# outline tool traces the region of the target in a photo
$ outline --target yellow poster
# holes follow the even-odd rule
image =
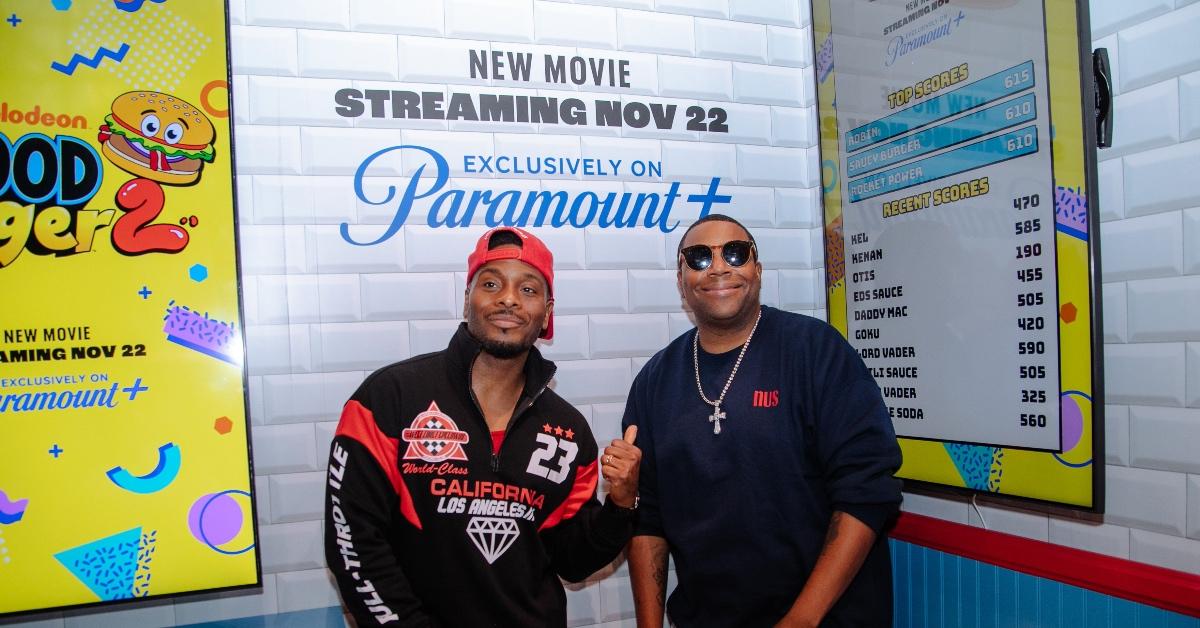
[[[0,327],[0,614],[258,584],[259,578],[251,488],[235,234],[226,8],[220,1],[112,0],[48,0],[3,4],[0,93]]]

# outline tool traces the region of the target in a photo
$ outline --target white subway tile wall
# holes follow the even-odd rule
[[[501,192],[596,194],[601,214],[606,196],[663,194],[677,180],[668,221],[663,207],[643,208],[632,228],[536,227],[556,255],[556,336],[540,348],[560,365],[554,388],[590,418],[601,443],[617,436],[631,378],[653,353],[691,326],[676,288],[675,251],[680,235],[700,214],[688,196],[709,194],[713,176],[730,200],[711,209],[733,215],[755,230],[765,263],[763,302],[810,314],[824,301],[819,244],[821,219],[807,3],[712,0],[623,0],[582,2],[443,0],[410,12],[383,0],[285,3],[252,1],[237,6],[233,37],[243,249],[255,455],[264,565],[272,588],[258,597],[213,598],[214,609],[192,604],[188,619],[216,619],[337,604],[319,553],[323,466],[341,405],[371,369],[443,347],[461,319],[466,255],[495,213],[487,201]],[[420,106],[449,108],[452,93],[577,98],[592,115],[584,126],[531,120],[512,122],[408,119],[400,91],[417,92]],[[570,625],[628,625],[634,615],[627,570],[621,561],[568,591]],[[613,174],[531,173],[498,160],[529,155],[597,159]],[[357,190],[354,172],[375,151],[398,145],[430,146],[446,158],[444,166],[413,150],[386,152],[372,162]],[[570,58],[613,59],[595,74],[571,74]],[[335,93],[357,89],[362,115],[336,107]],[[594,102],[613,101],[617,118],[601,126]],[[557,80],[543,65],[562,56],[566,72]],[[438,198],[438,176],[445,189],[463,190],[463,199]],[[405,193],[413,196],[408,215],[396,217]],[[705,131],[722,114],[728,131]],[[408,177],[423,168],[418,186],[408,192]]]
[[[1164,534],[1135,528],[1130,530],[1130,559],[1139,562],[1152,564],[1193,574],[1200,575],[1200,543],[1194,540],[1182,538],[1173,534]]]
[[[1200,5],[1192,4],[1147,20],[1118,32],[1119,47],[1122,55],[1121,91],[1135,89],[1200,69],[1200,47],[1195,45],[1195,35],[1200,29]],[[1154,4],[1162,8],[1169,6],[1170,0],[1158,0],[1154,2],[1128,2],[1132,5]],[[1104,1],[1100,4],[1127,4],[1120,2]]]
[[[1112,147],[1099,152],[1099,158],[1105,160],[1179,142],[1179,95],[1177,81],[1173,78],[1120,94],[1114,98],[1114,119],[1127,120],[1137,119],[1140,123],[1121,127],[1123,132],[1114,135]]]
[[[691,55],[695,53],[695,35],[694,18],[683,16],[645,11],[617,9],[617,29],[618,47],[623,50],[675,55]]]
[[[1023,537],[1041,541],[1048,541],[1049,533],[1049,522],[1045,513],[1034,508],[1028,508],[1021,506],[1010,506],[990,505],[978,504],[978,511],[974,508],[968,510],[968,525],[981,526],[985,519],[989,529],[999,532]]]
[[[1129,466],[1129,406],[1119,405],[1105,405],[1105,434],[1106,464],[1111,465]]]
[[[225,621],[246,617],[275,614],[279,612],[279,598],[275,574],[263,574],[263,587],[261,591],[208,594],[175,602],[175,621],[177,625]],[[260,505],[263,498],[259,497]]]
[[[1099,191],[1099,212],[1101,221],[1105,222],[1119,219],[1124,217],[1124,202],[1122,168],[1124,164],[1120,158],[1100,161],[1098,165]]]
[[[1183,537],[1186,524],[1187,475],[1183,473],[1115,466],[1106,468],[1107,499],[1105,521],[1139,530],[1148,530]]]
[[[968,525],[968,511],[971,507],[965,498],[926,495],[919,493],[905,493],[901,507],[902,511],[945,520],[965,525]]]
[[[1119,558],[1129,558],[1129,528],[1118,525],[1107,524],[1084,520],[1072,520],[1051,516],[1049,522],[1049,541],[1055,544],[1107,555]]]
[[[320,568],[311,570],[293,571],[277,574],[277,581],[279,612],[284,613],[288,612],[337,606],[340,602],[332,575],[327,569]]]
[[[172,625],[176,620],[174,605],[169,602],[158,601],[126,609],[116,609],[96,615],[85,610],[63,611],[64,628],[120,628],[131,626]]]
[[[298,522],[274,524],[259,526],[261,560],[263,573],[276,573],[323,568],[325,564],[322,540],[323,538],[322,523],[319,519]]]
[[[686,197],[706,193],[714,176],[732,202],[713,206],[752,225],[765,263],[763,301],[817,317],[825,315],[820,193],[808,0],[425,0],[417,11],[392,0],[235,0],[230,3],[234,113],[254,463],[264,581],[263,591],[214,595],[119,612],[75,611],[50,617],[47,625],[173,625],[336,605],[321,551],[322,473],[341,404],[368,373],[388,363],[442,348],[461,320],[466,256],[488,219],[486,200],[471,205],[471,192],[577,193],[662,193],[671,181],[680,181],[666,234],[643,212],[636,228],[539,228],[556,255],[556,338],[540,346],[560,367],[554,388],[589,417],[600,443],[617,436],[629,384],[651,354],[692,326],[675,286],[675,246],[699,210]],[[1200,573],[1200,228],[1200,188],[1191,184],[1200,151],[1200,2],[1091,0],[1094,44],[1108,47],[1116,78],[1115,147],[1099,152],[1107,430],[1107,513],[1101,522],[1075,520],[1034,508],[983,507],[986,522],[999,531]],[[417,92],[420,106],[450,110],[449,93],[537,95],[581,99],[590,111],[587,125],[405,119],[406,98],[394,92]],[[621,559],[586,582],[567,588],[571,626],[632,626],[633,608],[626,567]],[[624,160],[618,176],[552,175],[481,169],[479,159],[539,155]],[[904,510],[976,526],[982,521],[964,500],[909,494]],[[408,150],[381,155],[356,191],[354,172],[373,151],[405,144],[435,148],[446,160],[444,174],[431,159]],[[374,91],[357,118],[338,113],[334,94],[343,89]],[[600,127],[594,116],[595,100],[617,101],[622,122]],[[575,56],[608,60],[600,77],[569,72]],[[542,63],[545,56],[564,58],[564,77],[555,82]],[[717,107],[727,111],[728,134],[706,131]],[[661,171],[632,176],[632,161],[661,165]],[[464,190],[465,198],[436,198],[439,173],[444,189]],[[674,120],[660,127],[652,113],[674,106]],[[408,216],[396,216],[406,192],[416,196]],[[533,60],[525,80],[515,80],[524,53]],[[419,185],[407,192],[408,176],[423,168]],[[342,239],[341,222],[355,243]]]
[[[1126,284],[1122,282],[1104,283],[1102,295],[1103,337],[1105,343],[1124,343],[1127,339],[1127,291]]]
[[[1102,247],[1102,266],[1105,280],[1111,282],[1145,278],[1176,277],[1182,272],[1183,242],[1182,217],[1180,211],[1157,214],[1101,223],[1100,227]]]
[[[1188,495],[1187,536],[1192,539],[1200,540],[1200,475],[1189,475],[1188,480]]]

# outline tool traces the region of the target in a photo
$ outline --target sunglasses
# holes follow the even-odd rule
[[[722,258],[730,267],[740,267],[746,264],[756,252],[754,243],[743,240],[732,240],[720,246]],[[700,244],[682,248],[680,253],[688,267],[696,271],[701,271],[709,268],[713,262],[713,250],[719,247]]]

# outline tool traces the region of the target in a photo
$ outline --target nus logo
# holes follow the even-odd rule
[[[752,403],[752,407],[769,408],[779,406],[779,390],[771,391],[754,391]]]

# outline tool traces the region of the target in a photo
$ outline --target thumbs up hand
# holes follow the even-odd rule
[[[625,508],[633,508],[638,490],[638,477],[642,452],[635,445],[637,426],[631,425],[626,430],[622,439],[614,439],[604,450],[600,458],[602,474],[609,484],[609,498],[615,505]]]

